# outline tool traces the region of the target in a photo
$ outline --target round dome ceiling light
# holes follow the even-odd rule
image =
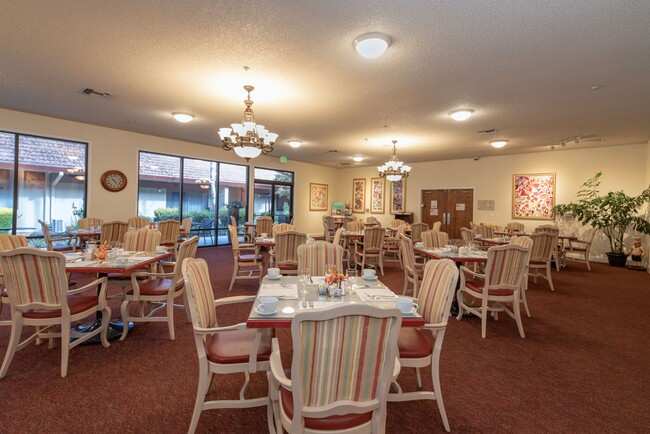
[[[190,113],[180,112],[173,112],[172,115],[178,122],[185,123],[192,121],[194,117],[194,115]]]
[[[298,148],[302,145],[302,141],[296,140],[289,140],[288,143],[292,148]]]
[[[352,157],[353,161],[358,162],[360,162],[364,160],[364,157],[360,155],[356,155]]]
[[[490,142],[490,145],[495,148],[500,149],[498,148],[503,148],[508,142],[507,140],[495,140]]]
[[[460,109],[449,112],[449,114],[452,118],[453,119],[457,121],[464,121],[468,119],[473,114],[474,110],[472,109]]]
[[[355,50],[364,58],[372,59],[377,58],[384,54],[390,44],[391,41],[389,37],[383,34],[376,32],[371,32],[357,37],[354,41]]]

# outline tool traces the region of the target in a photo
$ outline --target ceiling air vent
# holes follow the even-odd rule
[[[493,128],[492,129],[488,129],[482,130],[477,131],[477,133],[482,134],[486,134],[493,133],[497,132],[497,130]]]
[[[91,88],[85,88],[80,92],[83,94],[89,96],[96,96],[100,98],[98,99],[104,100],[108,99],[111,95],[109,93],[103,92],[98,92]]]

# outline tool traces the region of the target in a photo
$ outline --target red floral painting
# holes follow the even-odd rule
[[[358,179],[353,179],[353,188],[352,213],[365,213],[365,196],[366,178],[360,178]]]
[[[401,214],[405,212],[405,198],[406,180],[403,179],[398,181],[393,181],[391,184],[391,208],[390,210],[391,214]]]
[[[513,175],[513,199],[512,218],[527,219],[554,219],[552,209],[555,204],[555,173],[548,173],[546,174],[517,174]]]
[[[385,214],[384,205],[384,201],[385,182],[384,178],[371,178],[371,214]]]

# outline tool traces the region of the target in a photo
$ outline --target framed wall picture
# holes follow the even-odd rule
[[[385,200],[385,178],[371,178],[371,205],[370,210],[371,214],[384,214],[385,212],[384,204]]]
[[[353,180],[353,188],[352,211],[354,213],[365,213],[365,200],[366,178],[358,178]]]
[[[324,184],[310,183],[309,211],[326,211],[328,208],[328,185]]]
[[[534,219],[549,220],[554,218],[552,209],[555,204],[555,173],[540,173],[536,174],[513,174],[513,195],[512,218],[523,219]]]
[[[405,178],[400,180],[391,182],[390,191],[390,214],[402,214],[406,212],[406,206],[405,208],[406,198],[406,182]]]

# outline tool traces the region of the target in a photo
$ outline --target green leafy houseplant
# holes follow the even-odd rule
[[[578,221],[585,225],[589,225],[602,231],[609,241],[610,250],[607,254],[611,264],[612,256],[619,256],[626,257],[624,239],[626,232],[630,230],[645,234],[650,234],[650,223],[639,214],[639,208],[650,201],[650,186],[637,196],[632,197],[622,191],[610,192],[602,196],[599,195],[600,179],[602,172],[597,172],[593,177],[584,182],[577,194],[578,201],[574,203],[556,205],[552,210],[559,215],[571,214]]]

